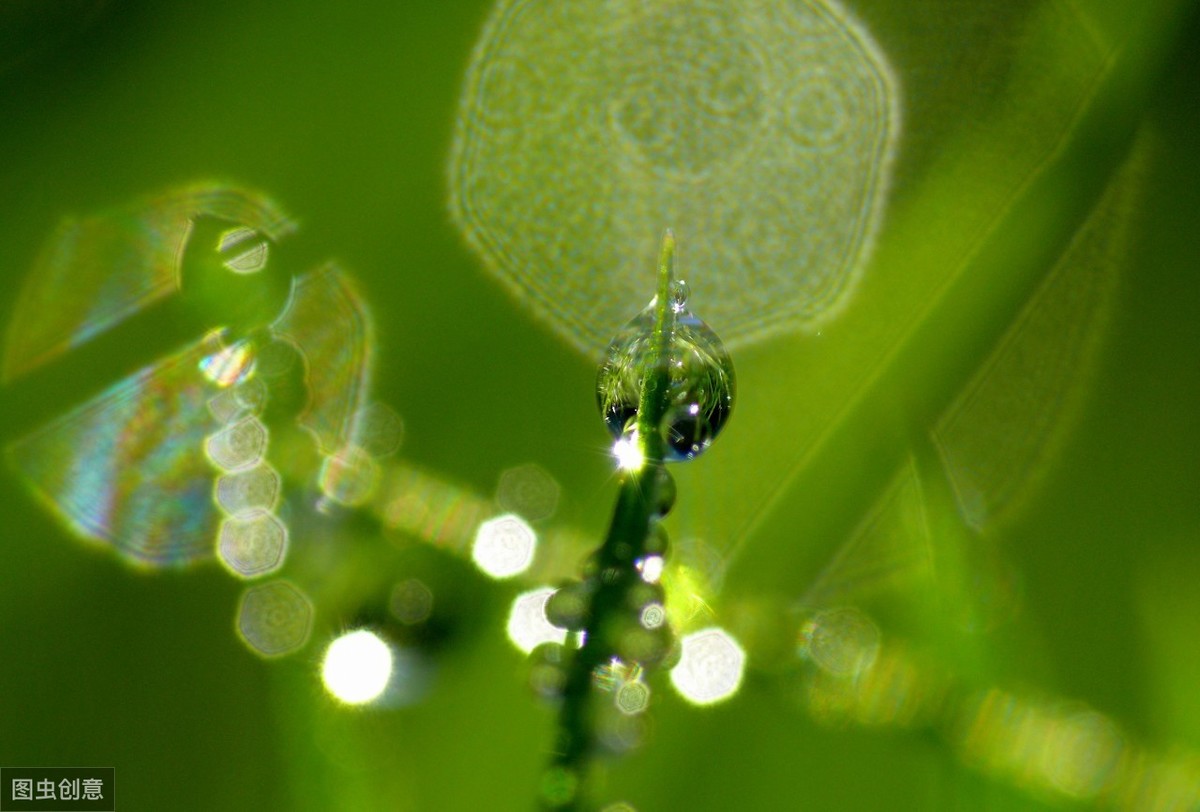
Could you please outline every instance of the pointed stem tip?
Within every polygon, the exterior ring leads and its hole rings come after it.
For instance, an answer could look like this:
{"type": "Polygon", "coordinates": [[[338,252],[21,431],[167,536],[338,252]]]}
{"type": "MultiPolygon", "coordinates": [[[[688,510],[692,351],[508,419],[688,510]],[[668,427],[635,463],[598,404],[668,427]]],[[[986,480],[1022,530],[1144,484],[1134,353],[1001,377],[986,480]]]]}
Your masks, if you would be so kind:
{"type": "Polygon", "coordinates": [[[670,292],[670,285],[674,278],[675,237],[672,229],[668,228],[664,233],[660,255],[657,291],[660,301],[667,302],[670,292]]]}

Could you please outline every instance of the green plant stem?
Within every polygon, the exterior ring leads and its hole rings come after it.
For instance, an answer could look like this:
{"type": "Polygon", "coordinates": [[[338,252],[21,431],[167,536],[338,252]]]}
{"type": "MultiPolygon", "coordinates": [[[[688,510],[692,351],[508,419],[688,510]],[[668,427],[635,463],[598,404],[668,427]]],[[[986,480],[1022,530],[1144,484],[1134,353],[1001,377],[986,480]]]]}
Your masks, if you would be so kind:
{"type": "Polygon", "coordinates": [[[621,623],[628,588],[641,577],[634,563],[644,555],[646,539],[661,503],[660,489],[664,487],[663,438],[659,428],[665,415],[669,378],[667,365],[675,315],[670,289],[673,280],[674,236],[669,230],[664,237],[658,271],[655,317],[650,354],[644,367],[637,419],[638,442],[645,463],[639,469],[623,472],[614,513],[606,538],[595,556],[597,587],[591,598],[583,645],[575,651],[569,663],[551,768],[564,769],[577,784],[569,800],[562,803],[546,802],[544,808],[561,810],[582,808],[585,778],[596,746],[592,716],[593,676],[596,670],[616,656],[611,630],[621,623]]]}

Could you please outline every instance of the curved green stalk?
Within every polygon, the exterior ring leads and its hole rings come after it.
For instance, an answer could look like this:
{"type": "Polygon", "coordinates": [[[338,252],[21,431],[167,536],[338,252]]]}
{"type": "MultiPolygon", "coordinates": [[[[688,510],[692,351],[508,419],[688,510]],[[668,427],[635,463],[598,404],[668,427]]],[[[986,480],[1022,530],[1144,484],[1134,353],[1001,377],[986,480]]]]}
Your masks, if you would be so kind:
{"type": "Polygon", "coordinates": [[[542,791],[542,808],[559,810],[580,809],[584,802],[586,777],[596,746],[592,704],[594,672],[616,656],[616,645],[611,630],[620,624],[628,588],[642,578],[634,563],[643,557],[651,523],[661,515],[664,488],[672,487],[663,464],[664,441],[660,427],[666,411],[669,382],[668,359],[675,322],[672,291],[675,240],[671,230],[665,233],[659,262],[652,350],[646,360],[638,406],[637,441],[645,463],[640,468],[623,472],[613,518],[606,537],[595,558],[598,585],[586,610],[587,623],[582,645],[571,656],[557,727],[557,736],[546,780],[566,787],[561,793],[542,791]]]}

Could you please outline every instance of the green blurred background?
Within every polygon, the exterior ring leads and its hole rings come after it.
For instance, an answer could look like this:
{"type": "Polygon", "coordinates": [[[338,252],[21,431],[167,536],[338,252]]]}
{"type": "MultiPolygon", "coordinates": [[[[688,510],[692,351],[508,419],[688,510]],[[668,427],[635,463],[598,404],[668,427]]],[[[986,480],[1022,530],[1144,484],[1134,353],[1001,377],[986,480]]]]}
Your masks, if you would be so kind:
{"type": "MultiPolygon", "coordinates": [[[[902,89],[899,153],[878,250],[844,316],[815,335],[785,336],[738,351],[739,403],[727,432],[701,459],[681,470],[672,537],[703,539],[721,575],[697,590],[712,612],[688,621],[731,627],[751,655],[746,682],[734,700],[707,710],[690,707],[658,680],[647,745],[613,764],[601,797],[642,809],[1025,809],[1089,803],[1137,808],[1190,808],[1200,802],[1200,589],[1200,296],[1200,151],[1200,63],[1188,47],[1200,34],[1194,3],[917,2],[858,1],[850,7],[892,61],[902,89]],[[946,716],[904,722],[877,715],[812,712],[810,668],[791,653],[814,585],[872,613],[886,643],[926,664],[899,702],[949,679],[963,692],[998,687],[1039,703],[1076,702],[1104,714],[1123,734],[1123,774],[1147,781],[1171,758],[1158,795],[1057,790],[1006,757],[1003,742],[973,758],[946,716]],[[978,377],[1057,267],[1083,268],[1020,341],[1023,363],[990,379],[1000,405],[975,420],[971,442],[1014,493],[1001,519],[975,526],[963,520],[930,433],[978,377]],[[855,574],[838,574],[897,471],[917,470],[933,566],[857,596],[855,574]],[[1042,444],[1023,458],[1007,415],[1048,416],[1042,444]],[[1113,286],[1088,310],[1072,297],[1102,276],[1113,286]]],[[[375,394],[405,419],[404,461],[488,498],[505,468],[534,461],[563,486],[552,526],[600,540],[615,489],[593,391],[596,365],[536,322],[465,247],[446,210],[445,175],[463,73],[490,7],[486,2],[317,3],[13,2],[0,6],[0,318],[9,323],[23,279],[58,222],[197,180],[220,179],[265,191],[295,214],[317,255],[337,258],[358,280],[377,323],[375,394]]],[[[425,700],[397,710],[341,710],[323,695],[317,671],[322,640],[353,619],[353,593],[323,615],[306,650],[277,663],[256,659],[237,638],[232,620],[242,586],[216,565],[148,575],[70,537],[10,473],[0,479],[0,766],[116,766],[120,809],[529,809],[554,718],[526,689],[523,659],[504,638],[507,605],[523,586],[489,581],[454,556],[420,553],[420,539],[378,544],[435,586],[435,599],[456,608],[425,700]]],[[[347,520],[345,545],[371,544],[377,529],[347,520]]],[[[12,384],[0,406],[5,441],[21,390],[12,384]]],[[[50,418],[68,391],[35,404],[50,418]]]]}

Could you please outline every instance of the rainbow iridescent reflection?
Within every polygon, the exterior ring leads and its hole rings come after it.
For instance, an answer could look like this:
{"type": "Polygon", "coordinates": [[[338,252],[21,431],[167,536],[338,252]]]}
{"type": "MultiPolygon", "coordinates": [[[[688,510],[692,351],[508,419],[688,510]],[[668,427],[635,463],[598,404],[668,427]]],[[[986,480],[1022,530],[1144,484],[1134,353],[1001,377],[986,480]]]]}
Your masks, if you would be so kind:
{"type": "Polygon", "coordinates": [[[343,271],[331,264],[305,269],[280,268],[272,247],[292,234],[295,226],[277,205],[262,195],[221,185],[196,185],[81,218],[67,219],[53,236],[25,284],[9,329],[3,359],[3,382],[19,386],[101,346],[134,319],[165,319],[198,327],[196,333],[115,382],[101,381],[74,403],[9,442],[7,460],[42,503],[76,536],[110,545],[128,563],[151,568],[182,566],[217,557],[234,576],[253,579],[278,570],[285,564],[292,533],[285,518],[288,481],[315,482],[335,501],[357,505],[370,493],[374,461],[345,463],[360,442],[386,455],[398,446],[401,428],[396,414],[367,403],[372,329],[367,307],[343,271]],[[276,446],[280,434],[302,437],[326,462],[318,468],[276,446]],[[156,316],[169,303],[178,307],[156,316]]]}

